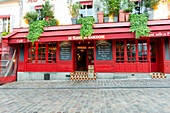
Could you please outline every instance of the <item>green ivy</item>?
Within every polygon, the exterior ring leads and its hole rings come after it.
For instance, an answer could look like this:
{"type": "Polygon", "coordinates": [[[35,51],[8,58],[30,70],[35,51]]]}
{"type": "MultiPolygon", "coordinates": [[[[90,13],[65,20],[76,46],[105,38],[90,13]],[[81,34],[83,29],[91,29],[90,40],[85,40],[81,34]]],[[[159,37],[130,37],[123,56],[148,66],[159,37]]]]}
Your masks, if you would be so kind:
{"type": "Polygon", "coordinates": [[[0,35],[3,36],[5,36],[11,33],[12,32],[4,32],[0,35]]]}
{"type": "Polygon", "coordinates": [[[90,36],[94,33],[93,26],[94,28],[93,22],[94,24],[95,20],[93,17],[89,17],[85,18],[81,18],[78,20],[78,24],[82,24],[81,27],[80,31],[80,35],[84,40],[84,37],[90,36]]]}
{"type": "Polygon", "coordinates": [[[35,21],[31,22],[30,26],[29,27],[29,32],[28,36],[25,37],[28,39],[33,43],[38,40],[38,39],[40,36],[44,31],[44,27],[47,26],[48,26],[48,25],[47,21],[43,20],[38,20],[40,21],[35,21]]]}
{"type": "Polygon", "coordinates": [[[148,19],[145,14],[131,14],[129,20],[130,18],[130,25],[131,23],[130,31],[134,33],[135,31],[135,38],[138,39],[141,37],[149,37],[150,35],[149,36],[150,31],[149,27],[147,25],[148,19]]]}

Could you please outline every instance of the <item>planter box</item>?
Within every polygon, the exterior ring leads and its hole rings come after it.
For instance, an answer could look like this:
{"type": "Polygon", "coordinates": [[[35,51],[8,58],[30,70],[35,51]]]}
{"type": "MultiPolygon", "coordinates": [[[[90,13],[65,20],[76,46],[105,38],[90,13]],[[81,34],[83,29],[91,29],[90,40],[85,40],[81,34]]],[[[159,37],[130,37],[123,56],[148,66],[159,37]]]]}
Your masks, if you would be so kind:
{"type": "Polygon", "coordinates": [[[99,12],[97,13],[98,19],[98,23],[103,23],[103,19],[104,15],[103,16],[104,12],[99,12]]]}
{"type": "Polygon", "coordinates": [[[72,22],[72,24],[77,24],[77,17],[73,17],[75,18],[71,18],[72,22]]]}
{"type": "Polygon", "coordinates": [[[113,15],[113,22],[118,22],[118,15],[113,15]]]}
{"type": "Polygon", "coordinates": [[[104,23],[110,22],[109,21],[109,17],[104,17],[104,23]]]}
{"type": "Polygon", "coordinates": [[[129,17],[131,13],[129,12],[130,13],[125,13],[125,20],[128,21],[129,19],[129,17]]]}
{"type": "Polygon", "coordinates": [[[124,22],[125,20],[125,15],[124,10],[119,10],[119,22],[124,22]]]}

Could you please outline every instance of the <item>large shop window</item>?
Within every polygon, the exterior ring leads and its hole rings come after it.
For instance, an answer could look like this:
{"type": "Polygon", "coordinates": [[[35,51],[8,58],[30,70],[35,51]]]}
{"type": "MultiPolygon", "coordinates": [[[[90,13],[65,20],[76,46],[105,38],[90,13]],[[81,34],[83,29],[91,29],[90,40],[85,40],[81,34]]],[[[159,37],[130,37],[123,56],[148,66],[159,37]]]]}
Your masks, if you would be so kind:
{"type": "Polygon", "coordinates": [[[119,63],[124,63],[124,49],[125,51],[124,46],[124,41],[116,41],[116,62],[119,63]]]}
{"type": "Polygon", "coordinates": [[[139,58],[139,62],[144,63],[142,62],[147,62],[148,61],[147,50],[147,40],[139,40],[138,43],[138,52],[139,58]]]}
{"type": "Polygon", "coordinates": [[[38,43],[38,63],[46,63],[46,43],[38,43]]]}
{"type": "Polygon", "coordinates": [[[127,41],[127,62],[130,63],[136,63],[136,46],[135,41],[127,41]]]}
{"type": "Polygon", "coordinates": [[[47,43],[43,43],[29,44],[28,49],[28,63],[56,63],[56,57],[57,43],[55,42],[51,43],[51,42],[47,43]]]}
{"type": "Polygon", "coordinates": [[[35,63],[35,57],[36,49],[35,44],[33,45],[34,44],[29,44],[28,51],[28,63],[35,63]]]}
{"type": "Polygon", "coordinates": [[[56,42],[52,42],[54,43],[49,43],[48,46],[48,63],[56,63],[56,50],[57,46],[56,42]]]}
{"type": "Polygon", "coordinates": [[[165,38],[165,60],[170,60],[170,57],[169,52],[170,54],[169,49],[170,51],[169,46],[170,48],[169,43],[170,43],[169,38],[165,38]]]}
{"type": "Polygon", "coordinates": [[[143,63],[148,62],[148,54],[147,47],[148,43],[147,45],[147,40],[140,40],[136,41],[135,39],[135,41],[131,41],[127,40],[128,41],[116,41],[116,63],[126,63],[124,62],[131,63],[136,63],[137,61],[137,57],[138,59],[138,61],[139,63],[143,63]],[[138,50],[137,48],[138,46],[138,50]],[[137,55],[138,52],[138,56],[137,55]]]}

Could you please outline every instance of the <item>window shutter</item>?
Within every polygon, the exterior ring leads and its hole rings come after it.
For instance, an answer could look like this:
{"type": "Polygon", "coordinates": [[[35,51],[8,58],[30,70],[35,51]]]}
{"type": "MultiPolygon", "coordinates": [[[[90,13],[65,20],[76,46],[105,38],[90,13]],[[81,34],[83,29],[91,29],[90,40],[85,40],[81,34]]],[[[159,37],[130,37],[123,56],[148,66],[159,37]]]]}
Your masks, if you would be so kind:
{"type": "Polygon", "coordinates": [[[15,24],[15,15],[11,15],[10,18],[10,32],[12,32],[14,27],[15,27],[14,22],[15,24]]]}
{"type": "Polygon", "coordinates": [[[0,32],[3,32],[3,21],[4,20],[0,19],[0,32]]]}

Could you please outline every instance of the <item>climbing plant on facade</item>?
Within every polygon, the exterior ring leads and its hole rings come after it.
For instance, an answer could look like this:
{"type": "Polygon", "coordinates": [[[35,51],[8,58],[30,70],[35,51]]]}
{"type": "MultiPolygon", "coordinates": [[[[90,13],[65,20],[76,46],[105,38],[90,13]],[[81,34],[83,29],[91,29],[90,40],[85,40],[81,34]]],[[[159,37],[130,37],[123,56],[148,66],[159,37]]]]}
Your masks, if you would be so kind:
{"type": "Polygon", "coordinates": [[[85,18],[81,18],[78,20],[78,24],[82,24],[81,27],[80,31],[80,35],[84,40],[84,37],[91,36],[94,32],[93,27],[94,27],[93,23],[94,25],[95,19],[92,17],[89,17],[85,18]]]}
{"type": "Polygon", "coordinates": [[[40,21],[34,21],[30,24],[29,29],[29,34],[25,37],[28,39],[33,43],[38,40],[38,39],[40,36],[44,31],[44,27],[48,25],[47,21],[43,20],[38,20],[40,21]]]}
{"type": "Polygon", "coordinates": [[[131,23],[130,31],[134,33],[135,31],[135,38],[138,39],[141,37],[149,37],[150,30],[148,26],[147,25],[148,19],[145,14],[131,14],[130,17],[130,25],[131,23]]]}
{"type": "Polygon", "coordinates": [[[38,39],[40,36],[44,31],[44,27],[52,26],[56,26],[58,23],[56,19],[54,19],[54,17],[53,13],[51,9],[52,6],[50,5],[49,1],[47,1],[44,3],[46,4],[41,6],[43,7],[40,11],[41,13],[39,20],[37,20],[38,18],[38,14],[35,12],[26,13],[26,16],[24,16],[24,20],[25,18],[28,22],[29,20],[29,34],[25,37],[28,39],[33,43],[38,40],[38,39]],[[48,19],[44,20],[45,17],[48,17],[48,19]]]}

